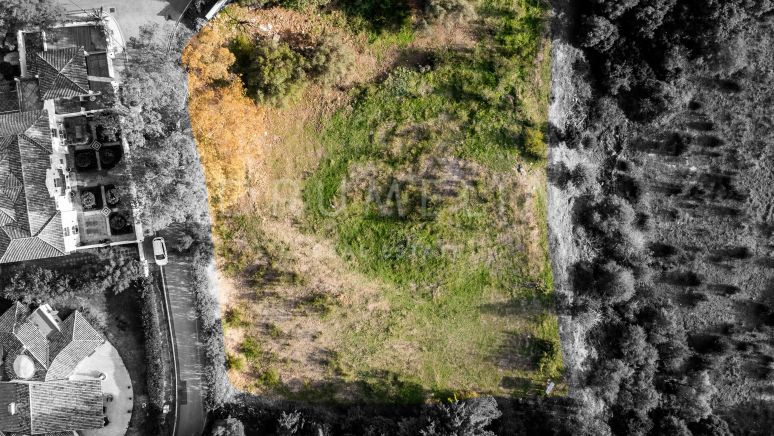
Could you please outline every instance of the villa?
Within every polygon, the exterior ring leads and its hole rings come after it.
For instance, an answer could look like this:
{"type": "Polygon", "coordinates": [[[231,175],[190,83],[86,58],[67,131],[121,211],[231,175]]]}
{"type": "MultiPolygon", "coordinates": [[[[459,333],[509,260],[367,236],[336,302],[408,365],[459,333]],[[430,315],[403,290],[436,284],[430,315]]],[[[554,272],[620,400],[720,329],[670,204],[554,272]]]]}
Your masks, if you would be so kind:
{"type": "Polygon", "coordinates": [[[0,434],[27,435],[58,435],[71,434],[76,431],[102,428],[109,423],[105,416],[105,406],[108,396],[103,394],[101,377],[75,377],[76,367],[105,343],[105,339],[77,311],[62,321],[49,305],[43,305],[31,312],[22,304],[16,303],[0,317],[0,357],[2,357],[0,389],[0,434]]]}
{"type": "Polygon", "coordinates": [[[17,34],[20,75],[12,86],[6,82],[0,84],[0,264],[63,256],[85,248],[135,242],[141,238],[142,230],[130,205],[126,178],[116,173],[129,147],[122,136],[104,125],[105,120],[99,116],[112,106],[119,86],[114,65],[116,50],[109,29],[98,19],[63,24],[48,31],[21,31],[17,34]]]}

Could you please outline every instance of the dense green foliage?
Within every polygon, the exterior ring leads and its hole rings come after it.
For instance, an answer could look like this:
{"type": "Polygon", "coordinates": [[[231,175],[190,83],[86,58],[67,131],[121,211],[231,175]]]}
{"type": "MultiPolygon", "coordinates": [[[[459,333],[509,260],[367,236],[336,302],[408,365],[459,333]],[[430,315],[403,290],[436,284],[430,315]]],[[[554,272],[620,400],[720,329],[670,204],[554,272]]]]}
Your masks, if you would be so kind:
{"type": "Polygon", "coordinates": [[[149,430],[158,431],[164,421],[161,412],[166,401],[167,383],[167,377],[170,369],[167,364],[170,350],[165,345],[165,336],[167,329],[163,322],[162,301],[152,282],[146,280],[140,290],[138,297],[142,299],[141,314],[145,339],[144,343],[147,365],[146,380],[151,410],[150,413],[151,417],[147,424],[149,430]]]}
{"type": "MultiPolygon", "coordinates": [[[[742,376],[728,374],[723,362],[745,367],[743,351],[721,359],[731,345],[718,331],[737,331],[723,320],[737,317],[739,300],[754,299],[758,291],[726,301],[718,295],[700,310],[691,310],[710,298],[703,291],[715,287],[732,294],[741,290],[734,285],[703,285],[705,280],[740,284],[755,272],[734,273],[734,262],[750,255],[745,247],[706,249],[732,240],[755,240],[756,231],[745,234],[744,190],[725,176],[758,161],[761,140],[747,141],[737,135],[739,122],[749,123],[747,112],[737,118],[730,114],[763,97],[760,90],[772,87],[756,70],[771,71],[770,63],[729,53],[736,44],[771,46],[748,33],[774,11],[771,1],[698,1],[686,0],[616,1],[592,1],[576,8],[579,20],[569,41],[582,50],[585,59],[574,66],[577,82],[587,81],[595,98],[581,97],[584,121],[556,127],[558,141],[599,165],[591,178],[584,168],[557,167],[552,179],[573,198],[574,241],[584,256],[570,268],[575,299],[570,310],[574,317],[592,317],[585,340],[595,350],[584,365],[590,369],[581,383],[604,407],[600,424],[615,435],[730,434],[726,422],[729,404],[725,388],[748,390],[737,384],[742,376]],[[699,160],[709,173],[681,186],[680,178],[695,170],[699,160]],[[723,150],[724,132],[734,145],[723,150]],[[744,85],[760,88],[744,96],[744,85]],[[709,107],[716,104],[723,109],[713,112],[709,107]],[[705,189],[695,187],[710,179],[705,189]],[[711,279],[696,273],[701,268],[711,279]]],[[[771,319],[757,319],[741,330],[769,331],[771,319]]],[[[745,128],[749,137],[771,130],[752,121],[745,128]]],[[[738,352],[753,347],[742,334],[735,336],[738,352]]],[[[771,369],[753,372],[752,378],[771,379],[771,369]]],[[[771,309],[755,302],[761,312],[771,313],[771,309]]],[[[772,59],[761,51],[756,57],[772,59]]]]}
{"type": "Polygon", "coordinates": [[[94,296],[108,291],[120,293],[136,285],[141,280],[141,267],[138,260],[129,258],[114,251],[110,251],[95,258],[93,263],[85,263],[76,268],[60,269],[50,269],[32,266],[21,268],[8,268],[10,274],[3,277],[3,285],[0,289],[0,297],[10,300],[20,300],[26,303],[34,302],[54,304],[78,296],[94,296]]]}
{"type": "Polygon", "coordinates": [[[188,126],[186,78],[185,72],[176,58],[167,55],[168,46],[178,50],[186,37],[185,32],[178,32],[174,38],[170,30],[155,25],[142,27],[139,38],[132,38],[128,45],[132,64],[122,86],[122,101],[125,106],[120,106],[116,111],[122,115],[120,127],[133,149],[129,159],[129,172],[137,185],[134,201],[139,210],[144,224],[155,230],[166,228],[170,224],[188,219],[201,220],[207,211],[207,199],[204,184],[204,177],[195,145],[188,126]]]}
{"type": "Polygon", "coordinates": [[[260,103],[280,103],[286,98],[297,94],[306,78],[307,61],[301,54],[293,50],[287,42],[276,42],[260,38],[250,41],[243,35],[233,41],[231,49],[236,57],[234,71],[240,75],[247,93],[260,103]]]}
{"type": "Polygon", "coordinates": [[[65,9],[54,0],[4,0],[0,12],[0,47],[8,47],[13,48],[17,45],[16,31],[29,28],[39,27],[44,29],[64,19],[65,15],[65,9]]]}
{"type": "Polygon", "coordinates": [[[215,422],[212,429],[211,436],[244,436],[245,432],[244,425],[237,419],[231,417],[227,417],[229,418],[218,420],[215,422]]]}
{"type": "Polygon", "coordinates": [[[248,95],[260,103],[282,105],[287,99],[291,99],[299,93],[308,80],[316,80],[327,85],[334,83],[352,66],[352,55],[336,37],[327,34],[310,48],[305,43],[303,48],[283,41],[275,41],[263,38],[251,40],[246,35],[240,35],[231,43],[230,50],[234,53],[236,60],[233,69],[241,78],[248,95]]]}

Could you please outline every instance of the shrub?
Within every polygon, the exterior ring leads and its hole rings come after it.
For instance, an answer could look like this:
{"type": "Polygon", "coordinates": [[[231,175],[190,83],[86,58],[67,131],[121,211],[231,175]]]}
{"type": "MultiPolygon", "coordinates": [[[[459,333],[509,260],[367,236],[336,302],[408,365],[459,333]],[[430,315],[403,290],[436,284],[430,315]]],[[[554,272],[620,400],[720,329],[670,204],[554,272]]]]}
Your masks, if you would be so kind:
{"type": "Polygon", "coordinates": [[[244,327],[250,324],[244,319],[244,313],[242,309],[237,307],[235,307],[226,310],[223,318],[223,322],[226,328],[233,328],[244,327]]]}
{"type": "Polygon", "coordinates": [[[427,0],[425,7],[425,14],[431,22],[441,22],[445,23],[462,22],[472,20],[477,17],[476,11],[473,5],[467,0],[427,0]]]}
{"type": "Polygon", "coordinates": [[[425,409],[415,433],[429,436],[454,435],[468,435],[492,436],[496,434],[486,429],[491,423],[502,415],[494,398],[490,396],[484,396],[462,401],[455,401],[449,404],[436,404],[425,409]]]}
{"type": "Polygon", "coordinates": [[[301,10],[308,8],[314,8],[318,9],[329,4],[332,0],[237,0],[236,3],[242,6],[259,8],[262,7],[266,7],[279,6],[301,10]]]}
{"type": "Polygon", "coordinates": [[[606,262],[598,261],[594,262],[580,261],[573,267],[573,285],[577,292],[588,297],[601,299],[605,304],[612,304],[627,301],[634,295],[635,289],[634,277],[631,271],[611,261],[606,262]]]}
{"type": "Polygon", "coordinates": [[[141,315],[145,340],[145,352],[147,364],[147,385],[150,403],[160,409],[163,407],[165,400],[166,382],[168,371],[167,363],[168,355],[164,342],[163,336],[167,330],[162,324],[160,315],[161,305],[158,294],[151,281],[145,280],[140,292],[141,303],[141,315]]]}
{"type": "Polygon", "coordinates": [[[296,411],[289,413],[283,411],[277,421],[277,434],[284,436],[296,434],[304,425],[305,420],[300,412],[296,411]]]}
{"type": "Polygon", "coordinates": [[[374,34],[379,34],[390,31],[397,31],[409,25],[411,18],[410,9],[407,0],[339,0],[338,5],[350,19],[351,24],[357,31],[364,30],[374,34]]]}
{"type": "Polygon", "coordinates": [[[223,327],[219,316],[219,303],[215,297],[210,291],[208,270],[212,257],[212,246],[208,235],[201,235],[193,246],[191,262],[193,266],[194,279],[193,292],[197,315],[202,324],[203,340],[205,344],[205,362],[203,376],[206,386],[205,407],[210,411],[222,408],[231,392],[226,370],[236,363],[231,355],[231,363],[225,352],[223,327]]]}
{"type": "Polygon", "coordinates": [[[308,74],[322,84],[328,86],[341,82],[354,65],[354,53],[344,41],[337,35],[328,34],[323,36],[317,44],[309,57],[307,70],[308,74]]]}
{"type": "Polygon", "coordinates": [[[525,151],[528,156],[537,159],[546,159],[547,145],[545,135],[542,129],[535,127],[528,127],[524,129],[523,138],[523,146],[525,151]]]}
{"type": "Polygon", "coordinates": [[[282,104],[288,97],[297,93],[301,88],[307,76],[306,71],[308,67],[306,58],[292,49],[288,43],[260,38],[250,41],[245,35],[239,35],[232,43],[230,48],[236,57],[236,61],[233,68],[241,77],[247,93],[253,98],[260,103],[282,104]]]}
{"type": "Polygon", "coordinates": [[[281,378],[279,373],[276,369],[272,368],[268,368],[260,373],[258,377],[258,382],[263,386],[269,388],[275,387],[281,384],[281,378]]]}
{"type": "Polygon", "coordinates": [[[245,367],[245,359],[243,356],[235,355],[230,353],[226,353],[225,360],[226,368],[231,369],[238,371],[242,371],[245,367]]]}
{"type": "Polygon", "coordinates": [[[244,426],[241,421],[235,418],[229,417],[225,419],[220,419],[215,422],[212,429],[211,436],[245,436],[245,430],[244,426]]]}
{"type": "Polygon", "coordinates": [[[251,361],[257,358],[262,354],[262,350],[260,345],[254,337],[248,337],[241,343],[240,347],[241,351],[246,359],[249,361],[251,361]]]}

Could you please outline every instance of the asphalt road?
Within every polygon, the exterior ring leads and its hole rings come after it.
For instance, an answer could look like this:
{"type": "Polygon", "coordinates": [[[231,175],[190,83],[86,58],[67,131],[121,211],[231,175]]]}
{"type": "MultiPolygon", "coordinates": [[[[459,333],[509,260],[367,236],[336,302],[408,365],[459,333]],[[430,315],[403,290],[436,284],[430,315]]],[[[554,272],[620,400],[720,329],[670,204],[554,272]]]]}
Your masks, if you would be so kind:
{"type": "Polygon", "coordinates": [[[190,284],[193,279],[191,267],[172,252],[169,253],[169,264],[161,269],[154,265],[152,247],[152,236],[144,241],[144,250],[151,267],[151,273],[157,275],[161,272],[162,281],[169,300],[173,328],[174,342],[177,351],[178,367],[178,416],[175,436],[200,436],[204,428],[206,417],[203,401],[203,385],[204,349],[199,337],[199,324],[194,302],[194,297],[190,284]]]}

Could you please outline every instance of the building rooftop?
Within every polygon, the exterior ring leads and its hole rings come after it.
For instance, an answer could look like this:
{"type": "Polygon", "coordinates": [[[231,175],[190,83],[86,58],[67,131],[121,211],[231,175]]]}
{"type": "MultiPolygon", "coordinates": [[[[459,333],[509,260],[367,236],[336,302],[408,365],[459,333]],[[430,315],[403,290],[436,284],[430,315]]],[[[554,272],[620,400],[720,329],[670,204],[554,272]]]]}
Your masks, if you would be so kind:
{"type": "Polygon", "coordinates": [[[89,86],[85,52],[82,47],[76,47],[38,52],[30,58],[27,68],[28,76],[37,76],[39,80],[39,91],[40,99],[44,100],[73,97],[75,96],[89,94],[89,86]]]}
{"type": "Polygon", "coordinates": [[[100,428],[104,425],[103,402],[100,380],[60,380],[52,382],[0,382],[0,431],[35,435],[78,430],[100,428]]]}
{"type": "Polygon", "coordinates": [[[5,114],[0,115],[0,263],[22,261],[63,255],[65,251],[60,213],[57,209],[53,194],[48,188],[47,184],[50,177],[52,146],[48,115],[46,110],[5,114]]]}
{"type": "Polygon", "coordinates": [[[94,352],[105,340],[86,320],[77,310],[64,321],[46,304],[31,312],[27,306],[17,302],[0,316],[0,344],[3,361],[4,381],[0,382],[0,433],[47,434],[77,430],[100,428],[104,425],[102,392],[100,380],[87,379],[69,380],[77,365],[94,352]]]}

